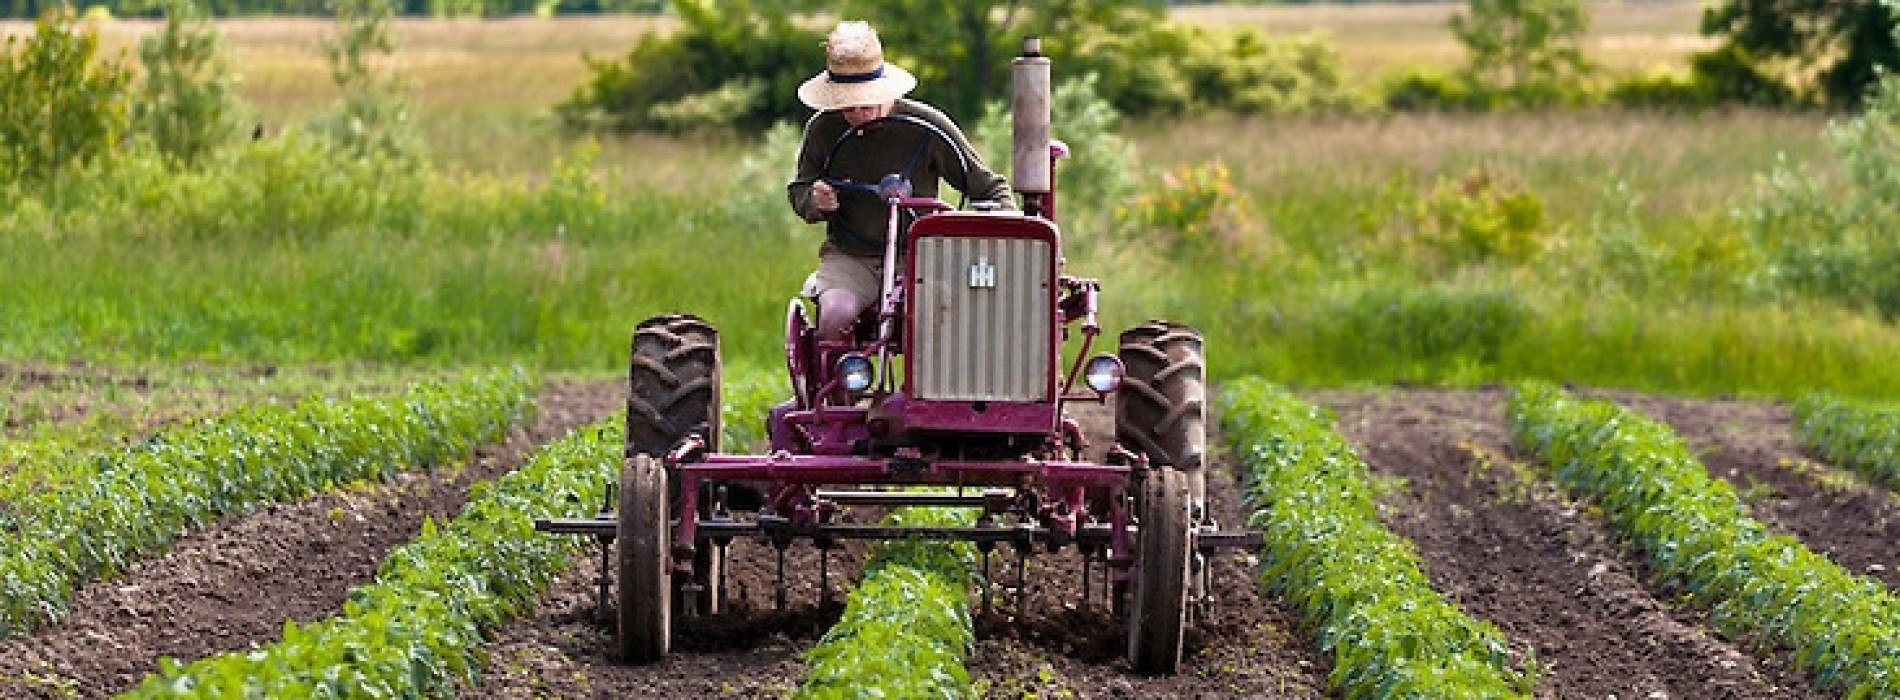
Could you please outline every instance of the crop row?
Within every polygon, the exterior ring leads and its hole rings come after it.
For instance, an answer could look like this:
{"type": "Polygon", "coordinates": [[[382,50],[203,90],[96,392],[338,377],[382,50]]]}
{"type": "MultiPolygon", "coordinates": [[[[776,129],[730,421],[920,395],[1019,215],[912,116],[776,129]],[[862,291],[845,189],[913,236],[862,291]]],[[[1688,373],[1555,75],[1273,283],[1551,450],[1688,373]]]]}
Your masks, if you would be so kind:
{"type": "MultiPolygon", "coordinates": [[[[968,590],[975,567],[975,548],[970,544],[909,540],[882,543],[873,550],[860,585],[851,593],[842,617],[807,654],[808,672],[796,696],[803,699],[886,697],[891,698],[975,698],[977,694],[964,663],[974,641],[973,623],[969,609],[968,590]]],[[[970,512],[923,508],[896,509],[886,520],[889,524],[950,526],[969,525],[970,512]]]]}
{"type": "Polygon", "coordinates": [[[539,451],[527,465],[505,476],[478,485],[462,512],[445,527],[427,521],[419,538],[391,552],[381,566],[376,583],[352,590],[341,614],[306,626],[287,622],[282,640],[265,648],[210,657],[185,665],[164,659],[160,671],[123,697],[142,698],[198,697],[406,698],[455,696],[458,686],[476,682],[484,634],[509,617],[529,607],[586,539],[548,536],[532,530],[536,517],[585,517],[593,514],[605,493],[608,475],[619,462],[621,426],[616,418],[579,429],[539,451]]]}
{"type": "Polygon", "coordinates": [[[532,410],[532,382],[518,371],[480,376],[452,384],[424,383],[389,401],[309,398],[292,407],[267,406],[243,410],[155,437],[139,448],[99,459],[94,477],[65,490],[44,492],[20,507],[0,548],[0,638],[29,629],[58,614],[79,582],[112,574],[139,557],[169,545],[178,536],[209,521],[265,503],[297,499],[347,481],[388,476],[402,470],[443,464],[467,454],[474,444],[498,438],[532,410]]]}
{"type": "Polygon", "coordinates": [[[1806,395],[1792,406],[1802,444],[1837,465],[1848,467],[1900,489],[1900,406],[1862,402],[1821,393],[1806,395]]]}
{"type": "Polygon", "coordinates": [[[1515,388],[1508,408],[1513,440],[1550,463],[1561,483],[1600,502],[1612,526],[1644,551],[1655,571],[1667,582],[1712,605],[1713,617],[1726,632],[1753,631],[1791,649],[1797,666],[1810,671],[1821,686],[1838,689],[1848,698],[1900,697],[1900,603],[1877,581],[1851,574],[1785,535],[1771,535],[1747,510],[1728,483],[1712,477],[1672,430],[1660,423],[1606,401],[1576,399],[1550,384],[1530,383],[1515,388]]]}
{"type": "Polygon", "coordinates": [[[1318,645],[1333,656],[1335,666],[1329,681],[1336,691],[1348,697],[1519,697],[1535,679],[1511,668],[1505,636],[1490,623],[1472,618],[1434,591],[1410,545],[1381,524],[1369,485],[1369,469],[1332,426],[1331,415],[1258,378],[1230,382],[1222,391],[1222,424],[1246,474],[1248,495],[1256,509],[1249,523],[1264,530],[1262,585],[1295,606],[1306,623],[1316,629],[1318,645]]]}

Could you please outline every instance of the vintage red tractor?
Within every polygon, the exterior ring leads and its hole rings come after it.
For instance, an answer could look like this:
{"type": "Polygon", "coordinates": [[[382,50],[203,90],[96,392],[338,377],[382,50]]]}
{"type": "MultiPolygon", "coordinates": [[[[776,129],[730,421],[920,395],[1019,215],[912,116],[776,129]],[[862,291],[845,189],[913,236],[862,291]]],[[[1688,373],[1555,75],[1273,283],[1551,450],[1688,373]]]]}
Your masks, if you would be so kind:
{"type": "MultiPolygon", "coordinates": [[[[1097,335],[1098,282],[1066,275],[1055,211],[1054,164],[1064,148],[1049,138],[1049,63],[1032,40],[1015,63],[1015,180],[1023,209],[960,211],[934,198],[913,198],[901,173],[872,186],[838,180],[837,187],[873,191],[890,209],[886,259],[882,297],[848,341],[818,339],[803,300],[793,300],[787,315],[785,350],[793,398],[765,416],[771,449],[766,454],[728,454],[719,449],[721,364],[716,329],[693,315],[667,315],[640,322],[633,333],[625,458],[615,511],[594,519],[540,521],[542,531],[596,535],[611,548],[617,644],[626,660],[644,664],[667,654],[675,615],[715,614],[721,607],[727,545],[736,538],[763,538],[780,551],[779,605],[783,605],[783,547],[800,538],[826,546],[839,540],[921,538],[972,541],[985,553],[1003,544],[1024,555],[1072,546],[1105,567],[1115,609],[1127,617],[1129,662],[1138,673],[1173,674],[1181,661],[1184,635],[1209,574],[1202,553],[1214,547],[1257,545],[1258,533],[1219,530],[1204,506],[1205,411],[1202,337],[1191,326],[1159,320],[1122,332],[1117,353],[1089,355],[1097,335]],[[971,508],[983,514],[974,524],[956,529],[842,523],[840,509],[861,505],[971,508]],[[1113,403],[1115,443],[1091,451],[1071,408],[1113,403]],[[1081,343],[1065,366],[1065,340],[1081,343]]],[[[890,117],[887,128],[913,130],[916,138],[945,138],[923,122],[890,117]]],[[[602,581],[602,610],[610,583],[602,581]]]]}

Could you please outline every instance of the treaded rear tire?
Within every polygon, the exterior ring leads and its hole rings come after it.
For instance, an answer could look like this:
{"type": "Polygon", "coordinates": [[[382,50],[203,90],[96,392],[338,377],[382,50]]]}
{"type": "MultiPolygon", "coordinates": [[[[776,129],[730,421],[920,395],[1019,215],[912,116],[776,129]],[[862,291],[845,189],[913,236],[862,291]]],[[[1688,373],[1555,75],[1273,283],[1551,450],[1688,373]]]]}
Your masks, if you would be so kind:
{"type": "Polygon", "coordinates": [[[643,320],[634,330],[629,374],[630,388],[627,411],[626,457],[638,454],[664,455],[689,434],[698,433],[706,440],[709,451],[718,451],[721,400],[720,396],[721,372],[717,332],[711,324],[692,315],[670,314],[643,320]]]}
{"type": "Polygon", "coordinates": [[[1204,461],[1206,446],[1206,400],[1202,335],[1196,328],[1178,322],[1154,320],[1121,333],[1117,354],[1125,369],[1124,382],[1115,397],[1116,441],[1130,450],[1147,457],[1152,467],[1169,466],[1186,473],[1196,503],[1205,497],[1204,461]]]}

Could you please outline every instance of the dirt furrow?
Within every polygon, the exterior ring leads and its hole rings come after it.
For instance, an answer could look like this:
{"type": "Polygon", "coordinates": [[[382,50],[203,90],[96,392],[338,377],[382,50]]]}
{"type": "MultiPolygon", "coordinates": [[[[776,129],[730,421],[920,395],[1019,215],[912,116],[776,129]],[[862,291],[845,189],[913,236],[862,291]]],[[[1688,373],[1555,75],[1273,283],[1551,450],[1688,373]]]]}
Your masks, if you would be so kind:
{"type": "Polygon", "coordinates": [[[1395,390],[1388,392],[1314,392],[1310,398],[1336,411],[1340,427],[1378,477],[1400,480],[1381,497],[1388,526],[1416,544],[1435,588],[1465,607],[1471,614],[1497,624],[1516,645],[1529,645],[1543,677],[1539,697],[1778,698],[1827,697],[1775,661],[1761,661],[1713,634],[1694,612],[1671,608],[1668,593],[1646,588],[1637,555],[1620,552],[1600,522],[1585,514],[1587,507],[1563,500],[1539,468],[1517,462],[1508,444],[1502,391],[1395,390]]]}
{"type": "MultiPolygon", "coordinates": [[[[1151,678],[1134,675],[1124,661],[1126,638],[1123,626],[1109,615],[1099,573],[1090,582],[1097,592],[1090,604],[1083,605],[1079,558],[1072,548],[1057,556],[1041,555],[1030,559],[1028,613],[1019,619],[990,619],[980,626],[976,649],[968,666],[989,698],[1058,697],[1095,698],[1322,698],[1330,666],[1288,608],[1260,593],[1254,552],[1226,549],[1212,560],[1216,608],[1190,631],[1181,674],[1151,678]]],[[[1213,511],[1224,528],[1245,528],[1241,493],[1230,464],[1222,460],[1211,467],[1208,490],[1213,511]]],[[[1010,579],[1015,573],[997,566],[999,578],[1010,579]]],[[[998,561],[1015,561],[1013,554],[998,561]]]]}
{"type": "Polygon", "coordinates": [[[1784,404],[1729,399],[1675,400],[1617,392],[1607,397],[1673,426],[1713,475],[1728,481],[1750,506],[1751,514],[1775,531],[1788,534],[1853,573],[1871,576],[1884,582],[1890,591],[1900,591],[1900,526],[1900,499],[1884,487],[1859,482],[1840,470],[1811,459],[1798,447],[1792,415],[1784,404]]]}
{"type": "Polygon", "coordinates": [[[787,606],[783,611],[775,610],[776,551],[769,543],[744,538],[733,542],[728,557],[728,612],[702,619],[675,619],[676,630],[672,652],[659,663],[642,666],[626,665],[615,657],[612,623],[598,619],[596,604],[601,565],[598,548],[589,547],[530,612],[502,627],[489,646],[489,658],[476,687],[469,690],[468,696],[500,699],[559,698],[634,698],[783,697],[795,691],[805,672],[801,654],[838,619],[850,582],[860,574],[866,547],[856,543],[831,552],[828,562],[830,602],[821,606],[820,555],[808,542],[793,543],[786,551],[787,606]]]}
{"type": "Polygon", "coordinates": [[[405,474],[392,481],[266,508],[212,525],[208,530],[182,538],[166,555],[138,563],[114,579],[90,583],[76,592],[68,616],[34,633],[0,641],[0,697],[106,696],[133,686],[165,656],[185,660],[267,644],[278,638],[285,620],[306,622],[338,613],[349,588],[369,582],[389,550],[414,538],[425,518],[450,519],[461,509],[472,483],[502,474],[521,465],[537,446],[621,408],[625,389],[610,383],[556,383],[542,390],[535,424],[515,431],[504,445],[483,448],[462,468],[405,474]]]}

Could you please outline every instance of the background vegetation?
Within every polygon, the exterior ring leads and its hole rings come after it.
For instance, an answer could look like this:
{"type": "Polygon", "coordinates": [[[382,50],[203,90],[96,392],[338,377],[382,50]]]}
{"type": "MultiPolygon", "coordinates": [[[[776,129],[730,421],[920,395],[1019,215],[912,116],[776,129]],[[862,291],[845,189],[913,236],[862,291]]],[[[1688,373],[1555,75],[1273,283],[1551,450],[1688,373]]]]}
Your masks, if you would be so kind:
{"type": "MultiPolygon", "coordinates": [[[[1069,271],[1103,279],[1111,329],[1167,314],[1206,330],[1217,377],[1262,373],[1293,383],[1472,382],[1527,376],[1680,392],[1794,394],[1821,387],[1853,394],[1900,396],[1893,237],[1895,89],[1880,90],[1856,112],[1627,108],[1495,83],[1485,101],[1433,102],[1432,95],[1474,95],[1473,52],[1449,21],[1479,6],[1182,7],[1093,41],[1122,48],[1056,56],[1063,87],[1057,130],[1080,154],[1063,173],[1069,271]],[[1416,106],[1451,110],[1393,111],[1392,86],[1411,84],[1416,106]],[[1130,45],[1140,52],[1119,68],[1103,59],[1130,45]]],[[[777,365],[784,303],[809,270],[818,237],[782,204],[796,133],[789,128],[703,128],[682,105],[671,131],[571,131],[563,126],[613,70],[688,62],[607,60],[697,32],[690,17],[406,21],[367,0],[340,20],[135,21],[50,17],[38,28],[9,23],[10,56],[27,56],[29,37],[99,38],[91,55],[35,71],[16,60],[0,76],[127,76],[91,108],[100,116],[154,114],[200,94],[157,82],[216,62],[185,50],[187,34],[216,40],[225,64],[177,85],[227,85],[240,128],[216,127],[218,145],[181,159],[187,139],[128,118],[121,137],[98,139],[95,157],[59,159],[41,175],[7,177],[0,221],[0,357],[45,361],[268,363],[366,362],[429,367],[520,362],[557,370],[619,372],[629,327],[650,313],[689,309],[719,323],[730,362],[764,369],[777,365]],[[127,49],[156,34],[175,47],[134,63],[127,49]]],[[[1558,81],[1582,96],[1609,94],[1601,76],[1687,71],[1718,40],[1697,35],[1698,8],[1665,3],[1617,6],[1568,36],[1587,71],[1558,81]]],[[[999,150],[1001,112],[988,107],[954,112],[990,151],[999,150]]],[[[819,67],[816,55],[783,68],[801,81],[819,67]]],[[[925,81],[918,96],[939,102],[952,88],[925,81]]],[[[786,21],[820,32],[826,23],[788,12],[786,21]]],[[[919,48],[891,40],[895,61],[919,48]]]]}

